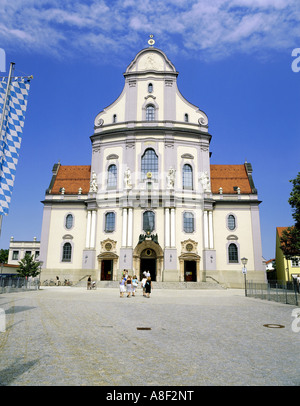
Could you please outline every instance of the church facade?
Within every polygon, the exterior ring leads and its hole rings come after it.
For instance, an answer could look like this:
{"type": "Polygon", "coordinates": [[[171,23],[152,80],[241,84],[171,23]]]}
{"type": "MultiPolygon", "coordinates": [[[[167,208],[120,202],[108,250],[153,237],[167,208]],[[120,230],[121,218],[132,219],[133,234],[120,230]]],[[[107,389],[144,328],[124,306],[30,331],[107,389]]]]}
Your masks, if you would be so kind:
{"type": "Polygon", "coordinates": [[[92,156],[90,165],[65,166],[58,163],[54,165],[52,179],[45,195],[41,238],[40,259],[42,263],[42,279],[61,277],[77,282],[89,275],[95,280],[119,280],[124,269],[140,278],[143,270],[149,270],[153,281],[169,281],[202,282],[213,280],[231,287],[243,287],[243,279],[241,257],[247,257],[248,279],[265,282],[265,271],[262,255],[258,195],[253,182],[251,164],[229,165],[211,165],[210,160],[210,142],[212,137],[208,131],[208,118],[205,113],[185,99],[177,87],[178,72],[162,50],[149,46],[137,54],[124,73],[125,85],[119,97],[95,117],[94,133],[91,137],[92,156]]]}

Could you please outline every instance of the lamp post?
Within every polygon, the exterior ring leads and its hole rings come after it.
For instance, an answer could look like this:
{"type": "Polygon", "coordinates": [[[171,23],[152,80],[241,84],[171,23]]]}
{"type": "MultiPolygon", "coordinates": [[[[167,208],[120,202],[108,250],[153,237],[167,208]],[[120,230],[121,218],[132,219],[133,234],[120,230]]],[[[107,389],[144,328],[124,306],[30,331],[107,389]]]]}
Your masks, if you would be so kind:
{"type": "Polygon", "coordinates": [[[41,279],[41,273],[42,269],[43,261],[39,261],[40,267],[39,280],[39,284],[38,289],[40,289],[41,279]]]}
{"type": "Polygon", "coordinates": [[[245,289],[245,296],[247,296],[247,285],[246,276],[247,272],[246,265],[248,261],[248,259],[244,257],[240,259],[242,260],[241,261],[243,265],[242,271],[244,275],[245,289]]]}

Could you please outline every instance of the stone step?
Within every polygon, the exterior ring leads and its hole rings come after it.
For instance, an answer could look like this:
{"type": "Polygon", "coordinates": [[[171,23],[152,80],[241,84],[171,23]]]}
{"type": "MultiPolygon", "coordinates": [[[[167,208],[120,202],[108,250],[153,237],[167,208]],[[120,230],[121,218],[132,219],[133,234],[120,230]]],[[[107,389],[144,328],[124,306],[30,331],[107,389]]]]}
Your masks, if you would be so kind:
{"type": "MultiPolygon", "coordinates": [[[[153,289],[226,289],[226,287],[216,282],[210,281],[206,282],[152,282],[153,289]]],[[[98,288],[119,288],[119,281],[97,281],[96,284],[98,288]]],[[[87,285],[86,281],[81,281],[73,286],[80,287],[86,287],[87,285]]],[[[138,289],[141,288],[139,283],[138,289]]]]}

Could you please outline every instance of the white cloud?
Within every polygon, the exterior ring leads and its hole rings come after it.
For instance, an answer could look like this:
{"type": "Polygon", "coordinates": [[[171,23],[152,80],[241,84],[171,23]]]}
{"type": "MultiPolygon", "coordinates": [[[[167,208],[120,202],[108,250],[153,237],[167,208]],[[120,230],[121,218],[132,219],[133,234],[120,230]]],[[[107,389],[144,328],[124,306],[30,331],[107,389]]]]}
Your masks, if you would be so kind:
{"type": "Polygon", "coordinates": [[[75,2],[68,0],[61,2],[57,0],[27,0],[25,5],[23,0],[0,0],[0,28],[1,32],[0,47],[41,53],[64,54],[68,49],[68,57],[80,53],[85,55],[97,53],[104,59],[106,54],[127,55],[129,50],[132,55],[141,48],[147,46],[148,34],[154,34],[157,46],[167,52],[186,51],[192,50],[202,57],[208,58],[216,54],[220,57],[236,52],[253,52],[295,47],[300,34],[300,12],[298,0],[146,0],[97,0],[75,2]]]}

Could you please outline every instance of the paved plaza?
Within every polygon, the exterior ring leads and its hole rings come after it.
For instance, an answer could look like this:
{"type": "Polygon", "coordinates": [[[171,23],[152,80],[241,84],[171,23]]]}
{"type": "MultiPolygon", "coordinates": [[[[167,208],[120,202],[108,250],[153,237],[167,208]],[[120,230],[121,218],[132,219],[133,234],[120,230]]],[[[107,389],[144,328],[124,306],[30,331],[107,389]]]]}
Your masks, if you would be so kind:
{"type": "Polygon", "coordinates": [[[150,298],[143,297],[139,288],[136,298],[120,298],[118,288],[105,288],[89,291],[82,287],[44,287],[40,290],[15,293],[4,293],[0,295],[0,308],[5,310],[6,330],[0,333],[0,385],[11,386],[55,385],[145,386],[262,385],[300,385],[300,332],[296,332],[292,325],[295,318],[291,316],[294,306],[245,297],[243,290],[167,289],[154,289],[150,298]],[[285,326],[278,329],[275,325],[285,326]]]}

